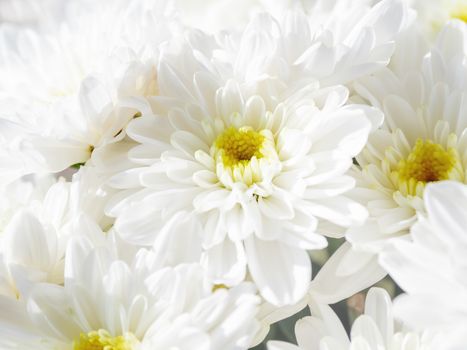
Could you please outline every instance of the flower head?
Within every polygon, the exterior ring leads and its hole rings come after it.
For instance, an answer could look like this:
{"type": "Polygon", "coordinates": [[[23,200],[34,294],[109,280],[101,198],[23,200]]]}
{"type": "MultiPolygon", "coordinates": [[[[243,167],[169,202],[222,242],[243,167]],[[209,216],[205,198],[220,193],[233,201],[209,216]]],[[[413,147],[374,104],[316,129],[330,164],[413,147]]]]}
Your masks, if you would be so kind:
{"type": "MultiPolygon", "coordinates": [[[[353,181],[344,174],[351,165],[352,158],[363,145],[372,125],[367,118],[378,113],[361,106],[344,106],[347,98],[347,90],[341,87],[318,90],[310,86],[271,107],[261,95],[246,93],[236,81],[230,81],[224,86],[219,86],[215,91],[198,88],[196,93],[200,98],[187,108],[185,101],[174,99],[167,116],[146,114],[130,123],[127,130],[129,136],[141,144],[129,151],[129,157],[141,166],[113,177],[112,186],[124,189],[129,182],[139,183],[127,196],[108,209],[108,213],[116,217],[115,228],[125,239],[134,243],[147,244],[167,241],[159,238],[161,233],[170,232],[180,221],[172,219],[185,213],[196,222],[197,234],[206,253],[203,259],[215,282],[232,286],[246,278],[246,267],[264,295],[273,303],[294,303],[305,294],[310,278],[310,262],[304,249],[317,249],[326,245],[325,239],[317,234],[319,218],[344,226],[362,222],[366,218],[365,209],[347,200],[344,193],[353,186],[353,181]],[[286,279],[292,283],[287,287],[281,282],[286,279]]],[[[162,94],[175,88],[172,81],[160,82],[162,94]]]]}
{"type": "MultiPolygon", "coordinates": [[[[463,101],[467,92],[465,82],[456,77],[449,62],[454,62],[464,55],[465,25],[458,22],[450,22],[440,34],[436,43],[428,54],[417,56],[417,50],[412,51],[415,57],[408,58],[405,64],[396,54],[392,67],[376,76],[363,79],[357,86],[357,90],[385,112],[386,119],[382,128],[369,137],[369,142],[361,154],[356,158],[359,166],[354,166],[352,173],[357,182],[356,189],[351,191],[351,196],[369,209],[369,219],[363,226],[350,228],[346,236],[356,249],[355,256],[349,259],[343,269],[350,273],[353,269],[352,259],[362,260],[356,255],[362,250],[372,253],[377,253],[393,238],[408,235],[419,214],[425,213],[424,194],[427,185],[445,180],[466,182],[466,165],[463,158],[466,152],[467,125],[465,124],[463,101]],[[448,44],[453,46],[455,50],[448,50],[448,44]],[[419,64],[412,66],[418,60],[419,64]],[[444,63],[439,65],[439,60],[444,63]]],[[[401,46],[406,47],[406,42],[402,39],[401,46]]],[[[461,64],[457,69],[463,69],[461,64]]],[[[399,50],[399,55],[404,54],[399,50]]]]}
{"type": "Polygon", "coordinates": [[[268,342],[268,350],[301,350],[350,349],[411,350],[423,350],[436,349],[435,336],[429,333],[421,334],[399,327],[393,318],[391,301],[387,292],[379,288],[373,288],[368,291],[365,303],[365,313],[355,320],[350,331],[350,339],[336,315],[328,305],[311,304],[310,309],[313,316],[304,318],[297,322],[295,328],[298,346],[276,341],[268,342]]]}
{"type": "Polygon", "coordinates": [[[258,328],[256,315],[259,298],[255,296],[251,284],[243,284],[230,290],[223,289],[212,292],[212,286],[204,284],[202,271],[198,265],[181,265],[175,268],[163,268],[155,254],[141,249],[129,263],[119,260],[109,247],[93,248],[91,242],[83,237],[76,237],[68,248],[65,282],[63,286],[40,284],[35,286],[28,301],[28,318],[22,319],[22,330],[31,329],[29,336],[21,337],[21,331],[11,334],[6,331],[2,337],[7,337],[23,348],[31,345],[31,338],[40,350],[60,348],[78,350],[135,350],[176,348],[181,349],[195,348],[203,350],[248,348],[258,328]]]}
{"type": "Polygon", "coordinates": [[[383,251],[380,258],[381,264],[390,274],[406,293],[395,300],[395,314],[414,329],[437,329],[447,336],[442,348],[455,349],[465,343],[465,329],[467,322],[465,306],[463,302],[467,289],[463,271],[466,263],[465,252],[467,187],[459,182],[446,181],[430,184],[426,189],[424,199],[426,210],[426,216],[421,216],[411,230],[412,241],[400,240],[395,241],[383,251]]]}

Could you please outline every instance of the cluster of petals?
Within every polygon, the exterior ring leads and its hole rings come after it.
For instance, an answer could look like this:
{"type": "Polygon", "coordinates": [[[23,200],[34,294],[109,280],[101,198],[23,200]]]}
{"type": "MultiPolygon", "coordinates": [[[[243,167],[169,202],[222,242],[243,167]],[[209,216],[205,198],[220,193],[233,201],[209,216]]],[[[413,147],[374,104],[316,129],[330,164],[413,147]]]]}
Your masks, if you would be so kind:
{"type": "Polygon", "coordinates": [[[246,350],[261,343],[271,350],[458,350],[465,341],[465,212],[467,203],[467,5],[461,0],[425,2],[404,0],[207,0],[46,0],[41,8],[33,0],[0,1],[0,298],[0,348],[10,350],[168,350],[246,350]],[[348,336],[343,324],[328,304],[339,302],[374,285],[388,273],[406,293],[395,300],[394,314],[390,295],[379,287],[368,291],[363,315],[357,317],[348,336]],[[296,322],[297,345],[279,341],[264,342],[271,325],[307,307],[312,315],[296,322]],[[440,342],[443,331],[450,336],[440,342]]]}

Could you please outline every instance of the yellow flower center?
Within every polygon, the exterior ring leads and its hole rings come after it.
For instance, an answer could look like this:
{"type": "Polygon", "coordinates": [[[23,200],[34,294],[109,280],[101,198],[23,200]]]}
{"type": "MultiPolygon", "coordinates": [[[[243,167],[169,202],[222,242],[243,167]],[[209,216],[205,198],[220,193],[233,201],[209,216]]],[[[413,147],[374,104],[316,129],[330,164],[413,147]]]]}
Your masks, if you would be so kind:
{"type": "Polygon", "coordinates": [[[222,158],[222,162],[225,167],[234,167],[238,165],[247,165],[254,156],[258,159],[263,158],[262,148],[265,136],[249,127],[242,127],[238,129],[231,127],[224,131],[221,135],[218,136],[214,144],[222,158]]]}
{"type": "Polygon", "coordinates": [[[452,134],[450,137],[451,141],[447,145],[451,145],[446,148],[441,145],[428,140],[424,140],[418,139],[412,150],[409,154],[406,159],[400,160],[396,168],[392,173],[393,180],[398,184],[399,191],[405,195],[416,196],[422,196],[424,188],[427,183],[451,179],[449,180],[463,181],[463,170],[457,150],[452,145],[456,143],[456,136],[452,134]]]}
{"type": "Polygon", "coordinates": [[[229,287],[228,287],[224,284],[214,284],[212,288],[212,292],[216,292],[218,290],[225,289],[229,289],[229,287]]]}
{"type": "Polygon", "coordinates": [[[467,23],[467,3],[463,2],[465,3],[461,3],[457,4],[451,12],[450,14],[451,18],[462,20],[462,21],[467,23]]]}
{"type": "Polygon", "coordinates": [[[97,331],[92,331],[88,333],[81,333],[79,339],[74,342],[73,346],[73,350],[133,350],[134,346],[137,342],[136,338],[132,334],[128,334],[124,336],[113,337],[105,330],[101,329],[97,331]]]}
{"type": "Polygon", "coordinates": [[[446,150],[440,145],[432,142],[419,139],[412,150],[407,159],[400,161],[398,165],[398,171],[400,178],[407,181],[413,179],[426,183],[431,182],[445,180],[449,179],[451,170],[453,169],[456,163],[456,154],[455,150],[451,148],[446,150]]]}

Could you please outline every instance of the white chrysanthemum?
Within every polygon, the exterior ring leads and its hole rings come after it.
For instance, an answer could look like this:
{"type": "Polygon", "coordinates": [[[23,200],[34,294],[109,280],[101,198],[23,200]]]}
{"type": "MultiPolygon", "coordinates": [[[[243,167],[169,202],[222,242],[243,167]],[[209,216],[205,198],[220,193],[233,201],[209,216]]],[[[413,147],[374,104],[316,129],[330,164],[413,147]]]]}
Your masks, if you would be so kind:
{"type": "Polygon", "coordinates": [[[63,282],[63,248],[59,243],[59,238],[56,231],[57,221],[60,221],[56,210],[52,211],[50,207],[51,194],[60,191],[61,183],[56,183],[52,177],[37,178],[32,181],[25,181],[19,180],[2,189],[2,197],[0,203],[0,295],[16,298],[24,298],[33,283],[44,281],[59,283],[63,282]]]}
{"type": "MultiPolygon", "coordinates": [[[[255,15],[242,31],[220,33],[214,38],[199,31],[194,31],[186,35],[191,50],[176,54],[169,61],[185,74],[184,83],[189,84],[197,70],[208,70],[224,82],[233,78],[254,89],[264,89],[264,97],[270,94],[269,100],[277,102],[278,94],[287,95],[313,81],[319,80],[321,86],[344,84],[373,72],[384,66],[388,63],[394,48],[394,41],[400,31],[409,23],[411,18],[405,5],[399,0],[385,0],[372,7],[367,1],[328,0],[314,2],[305,6],[297,2],[287,11],[283,10],[275,16],[265,13],[255,15]],[[266,77],[273,79],[276,85],[263,84],[266,77]],[[189,61],[180,60],[179,55],[194,56],[189,61]]],[[[192,96],[187,96],[183,90],[178,90],[189,100],[192,96]]],[[[162,54],[167,57],[167,49],[162,54]]]]}
{"type": "MultiPolygon", "coordinates": [[[[297,10],[306,14],[311,28],[318,36],[327,31],[335,35],[335,43],[327,42],[332,45],[345,42],[349,33],[346,28],[352,28],[362,26],[358,31],[364,27],[362,17],[368,14],[373,5],[380,1],[370,0],[320,0],[316,1],[290,0],[242,0],[238,1],[228,0],[205,1],[185,0],[177,0],[173,3],[182,22],[194,28],[199,28],[208,33],[216,33],[222,30],[242,31],[251,19],[259,13],[266,12],[279,20],[287,12],[297,10]]],[[[382,19],[377,16],[392,16],[394,27],[400,19],[395,13],[389,14],[383,14],[388,9],[384,6],[370,15],[378,25],[382,23],[382,19]]],[[[302,27],[293,29],[306,37],[308,29],[306,25],[302,27]]],[[[305,42],[293,44],[308,45],[305,42]]],[[[378,37],[383,32],[376,32],[378,37]]],[[[288,25],[284,25],[284,30],[288,25]]]]}
{"type": "Polygon", "coordinates": [[[467,290],[467,280],[465,276],[467,240],[467,185],[447,181],[429,185],[426,190],[424,199],[427,217],[420,217],[419,221],[413,227],[411,233],[413,241],[398,240],[389,248],[383,252],[380,259],[383,266],[407,294],[395,299],[395,314],[415,329],[434,328],[446,333],[446,340],[442,349],[458,350],[464,347],[467,340],[465,330],[467,326],[467,307],[465,301],[467,290]],[[447,335],[453,336],[449,341],[447,335]]]}
{"type": "Polygon", "coordinates": [[[62,349],[85,350],[94,349],[137,350],[195,349],[204,350],[231,349],[247,349],[257,329],[256,315],[259,298],[254,295],[254,287],[250,284],[245,284],[229,290],[221,288],[212,293],[212,286],[204,284],[202,272],[198,265],[181,265],[175,268],[159,268],[157,257],[149,251],[140,250],[130,264],[114,258],[108,249],[92,249],[88,241],[82,238],[74,241],[69,247],[66,264],[66,277],[64,287],[45,284],[35,286],[28,303],[29,322],[24,314],[8,316],[1,312],[0,322],[10,321],[9,326],[1,330],[3,342],[7,336],[16,344],[15,349],[62,349]],[[7,332],[15,327],[21,326],[26,336],[21,336],[21,330],[16,334],[11,335],[7,332]],[[31,335],[26,333],[32,329],[31,335]]]}
{"type": "Polygon", "coordinates": [[[273,341],[268,343],[268,350],[377,350],[421,350],[438,349],[435,345],[435,339],[432,334],[426,333],[420,335],[414,332],[408,331],[399,326],[394,322],[390,297],[385,290],[378,288],[372,288],[368,293],[365,303],[365,313],[357,318],[353,324],[350,333],[350,340],[344,327],[339,319],[329,306],[325,305],[313,304],[310,308],[313,316],[303,318],[296,323],[295,330],[298,346],[283,342],[273,341]]]}
{"type": "Polygon", "coordinates": [[[60,19],[60,26],[47,30],[35,30],[5,26],[1,26],[2,54],[0,58],[2,76],[6,77],[0,83],[1,93],[8,97],[36,104],[50,104],[64,97],[78,95],[82,80],[89,75],[102,75],[113,90],[124,89],[134,81],[118,82],[122,78],[123,68],[137,70],[138,60],[147,59],[153,55],[158,44],[170,37],[170,26],[175,25],[171,19],[170,12],[165,0],[150,2],[145,0],[137,1],[112,1],[105,0],[101,3],[90,3],[84,0],[70,2],[65,8],[66,17],[60,19]],[[133,66],[120,66],[119,63],[126,63],[128,60],[133,66]],[[154,29],[156,33],[143,33],[150,28],[154,29]],[[101,35],[90,35],[97,32],[101,35]],[[164,15],[169,16],[164,21],[164,15]]]}
{"type": "MultiPolygon", "coordinates": [[[[353,168],[352,174],[357,181],[356,188],[351,191],[351,197],[368,208],[370,215],[364,226],[349,228],[346,237],[358,251],[344,259],[342,268],[348,272],[353,271],[370,259],[392,238],[407,235],[417,218],[417,213],[424,213],[423,194],[427,183],[445,180],[466,182],[467,126],[465,115],[467,113],[464,101],[467,96],[465,73],[465,60],[467,29],[465,24],[458,22],[452,22],[442,31],[434,47],[424,58],[420,57],[418,65],[423,68],[416,70],[403,70],[404,65],[393,67],[393,71],[388,70],[367,79],[357,86],[357,90],[375,105],[381,108],[385,114],[385,121],[383,127],[372,134],[365,149],[357,158],[359,166],[353,168]]],[[[416,60],[408,56],[405,60],[408,67],[416,60]]],[[[404,64],[400,57],[396,57],[395,62],[404,64]]]]}
{"type": "Polygon", "coordinates": [[[259,95],[244,92],[235,81],[229,81],[225,86],[217,88],[213,79],[205,71],[195,74],[196,85],[190,93],[192,103],[185,108],[187,100],[176,99],[187,94],[187,87],[180,86],[180,78],[164,61],[160,68],[159,83],[161,94],[167,93],[168,97],[152,99],[155,110],[162,103],[169,104],[167,117],[146,113],[129,124],[127,132],[130,137],[142,144],[129,151],[129,157],[142,166],[119,174],[111,180],[113,186],[127,190],[119,194],[113,205],[109,207],[109,214],[117,216],[115,228],[127,240],[140,244],[164,243],[171,227],[179,224],[181,217],[189,215],[201,224],[191,226],[199,231],[206,254],[203,260],[216,283],[233,285],[245,279],[246,267],[265,298],[274,304],[287,304],[297,302],[307,290],[311,269],[309,258],[305,250],[323,248],[327,241],[316,233],[319,218],[347,227],[366,219],[365,209],[348,200],[344,195],[353,185],[353,180],[345,175],[354,157],[365,144],[371,125],[367,117],[376,119],[379,112],[364,106],[353,105],[345,106],[348,96],[347,89],[340,87],[318,90],[312,85],[298,91],[274,106],[259,95]]]}
{"type": "Polygon", "coordinates": [[[262,14],[255,17],[241,34],[226,35],[220,39],[227,55],[226,59],[233,65],[235,77],[249,83],[258,83],[266,75],[274,77],[281,83],[276,89],[295,87],[308,83],[312,78],[319,80],[322,86],[326,85],[343,84],[371,73],[387,64],[394,49],[394,39],[410,20],[406,6],[399,0],[385,0],[372,7],[365,1],[354,1],[340,0],[330,1],[314,1],[311,6],[304,6],[305,10],[299,5],[288,11],[284,11],[277,19],[267,14],[262,14]]]}
{"type": "MultiPolygon", "coordinates": [[[[347,90],[339,88],[317,91],[316,77],[325,85],[338,80],[344,82],[368,73],[386,63],[392,51],[392,40],[405,22],[405,7],[398,1],[385,1],[372,9],[365,7],[364,19],[354,16],[351,22],[356,27],[351,36],[346,36],[344,28],[332,23],[323,33],[314,27],[302,11],[292,11],[280,25],[269,15],[259,16],[252,21],[238,41],[235,35],[221,37],[221,44],[198,32],[188,33],[188,45],[179,45],[163,52],[158,71],[159,97],[148,97],[150,107],[141,111],[144,116],[129,123],[128,136],[142,144],[129,152],[130,159],[144,166],[140,169],[131,169],[112,179],[114,187],[125,189],[108,209],[110,215],[117,216],[116,229],[127,239],[139,244],[166,243],[170,230],[165,228],[179,224],[179,219],[189,213],[201,221],[201,227],[194,223],[189,231],[200,230],[205,251],[203,259],[211,277],[219,283],[233,285],[246,278],[245,266],[267,300],[275,304],[295,303],[306,291],[310,276],[309,258],[303,249],[319,248],[325,244],[322,237],[310,235],[316,229],[318,216],[341,226],[348,227],[364,219],[364,210],[347,201],[343,194],[354,185],[345,175],[352,157],[364,143],[370,125],[361,118],[364,114],[377,126],[380,114],[360,106],[341,107],[347,102],[347,90]],[[335,35],[347,44],[331,46],[331,58],[323,53],[323,39],[334,30],[335,35]],[[353,41],[369,44],[364,50],[353,41]],[[364,41],[365,34],[373,36],[376,40],[364,41]],[[330,64],[330,69],[323,73],[322,64],[330,64]],[[365,53],[356,59],[354,50],[365,53]]],[[[333,13],[324,9],[320,13],[321,23],[333,13]]],[[[318,229],[332,234],[335,226],[318,229]]]]}
{"type": "MultiPolygon", "coordinates": [[[[358,24],[350,38],[342,28],[334,34],[347,44],[333,46],[331,59],[319,49],[328,32],[318,33],[301,10],[293,11],[279,25],[271,16],[258,16],[247,28],[238,42],[236,36],[225,36],[219,48],[217,42],[199,32],[189,33],[188,44],[163,51],[158,72],[160,97],[148,98],[154,117],[148,108],[142,110],[143,117],[132,121],[127,134],[141,145],[128,152],[131,159],[144,167],[130,170],[112,179],[113,186],[126,190],[118,196],[108,210],[110,215],[117,216],[116,228],[122,236],[136,243],[149,244],[155,241],[165,244],[170,231],[167,227],[178,225],[185,212],[194,215],[202,224],[192,224],[190,231],[200,230],[206,252],[203,258],[211,277],[219,283],[234,285],[245,278],[246,267],[268,301],[277,304],[295,303],[305,294],[310,276],[309,258],[303,249],[318,248],[324,245],[322,237],[310,235],[317,227],[317,216],[346,227],[361,221],[365,215],[361,207],[356,207],[342,195],[354,185],[344,176],[352,157],[364,143],[370,125],[361,118],[364,114],[378,125],[379,114],[364,107],[342,107],[347,101],[347,90],[340,88],[317,91],[316,78],[326,85],[336,80],[344,82],[365,74],[384,64],[392,51],[392,40],[405,22],[405,9],[399,1],[384,1],[357,20],[358,24]],[[354,56],[355,40],[361,43],[365,33],[375,37],[357,60],[354,56]],[[320,75],[322,64],[331,64],[330,70],[320,75]]],[[[335,227],[319,228],[331,232],[335,227]]]]}
{"type": "Polygon", "coordinates": [[[122,131],[130,119],[134,117],[136,110],[127,107],[125,99],[132,96],[158,93],[155,84],[155,63],[159,44],[173,35],[171,17],[167,15],[165,1],[131,1],[105,2],[88,7],[83,0],[82,8],[74,2],[69,6],[77,11],[53,31],[38,32],[5,26],[0,30],[1,41],[0,73],[3,78],[0,84],[0,99],[4,107],[1,112],[2,123],[14,125],[16,130],[16,138],[9,136],[17,144],[6,145],[14,151],[15,147],[23,152],[22,173],[39,172],[58,172],[73,164],[87,162],[93,151],[121,140],[126,135],[122,131]]]}
{"type": "Polygon", "coordinates": [[[0,254],[2,267],[1,276],[2,281],[1,294],[15,297],[23,301],[33,284],[45,281],[58,284],[63,283],[63,267],[67,242],[71,235],[85,235],[93,239],[97,245],[106,245],[106,239],[113,240],[113,233],[105,237],[102,231],[110,228],[113,221],[104,215],[103,208],[109,195],[102,184],[103,180],[90,167],[82,167],[79,172],[74,175],[72,183],[62,180],[56,181],[51,177],[36,177],[32,180],[18,180],[3,188],[0,203],[0,254]]]}

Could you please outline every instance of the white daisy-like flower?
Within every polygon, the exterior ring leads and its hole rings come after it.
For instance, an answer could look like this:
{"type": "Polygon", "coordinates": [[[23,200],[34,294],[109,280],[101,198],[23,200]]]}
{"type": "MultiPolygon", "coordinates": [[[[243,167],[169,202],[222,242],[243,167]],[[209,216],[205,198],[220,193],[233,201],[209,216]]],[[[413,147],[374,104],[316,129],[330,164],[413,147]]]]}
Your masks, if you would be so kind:
{"type": "MultiPolygon", "coordinates": [[[[398,34],[413,18],[401,0],[385,0],[372,7],[368,1],[357,1],[337,0],[335,1],[316,1],[306,6],[297,2],[287,11],[283,10],[275,16],[267,13],[256,14],[242,32],[224,32],[213,37],[198,31],[188,32],[186,36],[189,44],[187,49],[170,54],[170,50],[163,50],[162,54],[179,72],[183,72],[183,84],[192,86],[195,73],[200,70],[207,70],[223,83],[231,79],[235,79],[255,91],[262,90],[264,99],[274,104],[298,89],[318,80],[321,87],[347,83],[376,71],[388,63],[394,49],[394,41],[398,34]]],[[[183,88],[176,91],[188,101],[194,97],[183,88]]]]}
{"type": "Polygon", "coordinates": [[[0,83],[1,96],[22,102],[26,100],[35,105],[50,104],[64,97],[78,95],[82,82],[87,76],[92,75],[96,78],[102,78],[114,90],[121,90],[134,82],[127,76],[128,81],[121,82],[125,70],[138,70],[138,59],[143,60],[152,56],[158,44],[170,37],[170,27],[174,26],[168,5],[162,0],[151,2],[145,0],[137,1],[111,1],[105,0],[98,4],[82,0],[70,3],[64,9],[66,15],[55,28],[48,30],[35,30],[4,26],[0,27],[2,51],[0,70],[5,78],[0,83]],[[158,33],[142,34],[151,27],[158,33]],[[119,65],[128,61],[134,66],[119,65]],[[98,36],[90,34],[100,32],[98,36]],[[137,26],[134,21],[139,21],[137,26]],[[111,24],[113,29],[109,30],[111,24]],[[166,14],[168,18],[164,20],[166,14]]]}
{"type": "Polygon", "coordinates": [[[122,140],[125,135],[122,130],[137,111],[127,106],[125,99],[135,95],[156,94],[155,77],[155,62],[159,44],[174,35],[173,21],[165,1],[128,1],[106,2],[88,7],[83,0],[81,8],[74,1],[69,7],[77,10],[52,31],[34,31],[5,26],[0,29],[2,55],[0,59],[0,74],[4,77],[0,83],[0,99],[5,107],[1,113],[2,122],[14,125],[17,131],[15,140],[22,141],[10,146],[12,158],[17,155],[13,150],[18,149],[24,153],[22,173],[41,172],[58,172],[76,163],[84,163],[90,158],[93,151],[122,140]]]}
{"type": "Polygon", "coordinates": [[[444,334],[446,339],[441,349],[459,350],[463,348],[467,340],[465,330],[467,326],[467,307],[465,301],[465,297],[467,293],[467,281],[465,277],[465,270],[467,263],[465,252],[467,247],[467,186],[458,182],[447,181],[429,185],[425,192],[424,201],[426,209],[426,217],[422,215],[411,230],[412,240],[397,240],[383,252],[380,259],[383,266],[407,294],[398,297],[395,301],[395,314],[414,329],[435,329],[440,331],[444,334]]]}
{"type": "MultiPolygon", "coordinates": [[[[366,79],[356,87],[359,93],[385,112],[385,121],[383,127],[372,134],[363,152],[356,158],[359,165],[354,167],[351,173],[357,182],[355,189],[351,191],[351,197],[369,209],[369,218],[363,226],[350,228],[347,232],[346,236],[356,250],[343,259],[342,268],[347,273],[353,272],[371,259],[393,238],[408,235],[411,227],[416,221],[418,213],[424,213],[425,209],[423,197],[426,184],[443,180],[466,182],[467,126],[465,117],[466,109],[464,101],[466,97],[465,61],[467,26],[460,22],[452,22],[441,32],[435,45],[425,57],[420,57],[418,65],[422,69],[405,71],[400,66],[366,79]]],[[[407,56],[406,60],[408,66],[417,60],[407,56]]],[[[400,57],[395,62],[404,64],[400,57]]]]}
{"type": "Polygon", "coordinates": [[[371,127],[370,119],[378,119],[379,112],[366,106],[346,105],[348,92],[343,86],[319,90],[313,84],[274,104],[260,95],[245,92],[233,79],[222,87],[206,71],[195,74],[195,85],[189,93],[189,87],[182,85],[183,76],[162,59],[159,71],[159,86],[164,99],[156,97],[150,101],[156,113],[165,103],[167,115],[155,115],[148,112],[129,123],[127,134],[141,145],[129,151],[129,157],[142,167],[128,170],[114,177],[110,182],[114,187],[125,189],[108,208],[108,214],[117,217],[115,228],[126,240],[139,244],[163,243],[173,226],[179,225],[180,217],[191,215],[197,223],[193,228],[199,230],[205,252],[203,260],[215,282],[231,286],[245,279],[246,267],[265,298],[273,304],[293,304],[306,293],[310,279],[311,265],[305,249],[317,249],[326,246],[326,240],[316,233],[319,218],[346,227],[365,221],[366,209],[346,199],[345,193],[354,185],[352,179],[344,174],[351,167],[352,159],[363,147],[371,127]],[[183,99],[188,93],[191,99],[183,99]]]}
{"type": "Polygon", "coordinates": [[[264,14],[254,17],[242,33],[223,36],[220,40],[234,69],[235,76],[242,81],[256,84],[266,75],[273,77],[283,84],[282,88],[295,87],[309,83],[310,79],[316,79],[320,81],[321,86],[343,84],[376,71],[388,63],[394,49],[394,41],[399,32],[409,23],[412,17],[403,3],[397,0],[384,0],[373,6],[367,1],[324,0],[311,2],[307,5],[299,6],[298,2],[289,11],[285,11],[277,18],[264,14]]]}
{"type": "Polygon", "coordinates": [[[2,189],[2,198],[0,205],[0,294],[6,296],[24,300],[33,284],[40,282],[63,283],[63,264],[64,248],[57,231],[60,221],[60,203],[56,203],[58,207],[51,208],[51,202],[60,198],[65,190],[61,183],[56,183],[52,177],[37,177],[32,181],[19,180],[2,189]]]}
{"type": "Polygon", "coordinates": [[[427,332],[420,334],[405,329],[394,321],[391,300],[387,292],[380,288],[371,288],[367,295],[365,303],[365,312],[354,321],[349,336],[337,315],[326,305],[314,304],[310,305],[312,316],[303,318],[296,323],[295,330],[298,346],[283,342],[275,341],[268,342],[268,350],[347,350],[423,350],[438,349],[435,335],[427,332]]]}
{"type": "Polygon", "coordinates": [[[66,182],[62,177],[58,182],[51,176],[41,177],[37,176],[30,180],[23,179],[12,183],[2,189],[2,197],[0,201],[0,251],[2,290],[1,294],[24,300],[32,286],[38,282],[63,283],[63,267],[67,242],[72,235],[85,235],[92,239],[96,246],[104,245],[115,240],[112,232],[104,236],[103,230],[108,231],[114,221],[104,215],[103,208],[109,196],[104,186],[102,177],[95,174],[94,168],[82,167],[79,172],[74,175],[71,182],[66,182]]]}
{"type": "MultiPolygon", "coordinates": [[[[354,34],[370,23],[364,24],[367,19],[362,19],[362,15],[369,15],[374,22],[371,26],[386,26],[390,23],[383,24],[384,17],[392,16],[394,29],[398,24],[399,19],[394,10],[382,5],[378,10],[371,8],[379,1],[371,0],[322,0],[314,1],[292,0],[242,0],[238,1],[228,0],[213,1],[175,0],[174,4],[181,21],[193,28],[200,28],[205,32],[214,34],[224,30],[241,32],[253,17],[259,13],[266,12],[277,19],[282,19],[287,12],[295,12],[284,24],[283,29],[297,19],[303,22],[304,18],[296,18],[300,16],[307,15],[310,24],[303,26],[304,23],[299,23],[300,28],[291,29],[302,34],[304,38],[312,40],[317,38],[307,38],[308,30],[313,30],[315,37],[331,33],[334,38],[327,41],[328,49],[333,50],[340,44],[349,45],[347,28],[363,27],[357,29],[354,34]]],[[[375,33],[377,37],[383,35],[380,27],[375,33]]],[[[305,47],[309,44],[307,41],[300,43],[293,43],[305,47]]],[[[338,49],[343,53],[345,48],[338,49]]]]}
{"type": "MultiPolygon", "coordinates": [[[[81,238],[73,241],[69,248],[66,264],[66,278],[64,286],[44,284],[35,287],[28,302],[29,322],[24,314],[13,315],[8,328],[0,330],[3,339],[8,336],[15,349],[62,349],[85,350],[94,349],[137,350],[195,349],[204,350],[227,349],[247,349],[257,329],[256,315],[259,298],[254,295],[254,287],[250,284],[245,284],[229,290],[221,288],[212,293],[212,285],[206,285],[199,265],[181,265],[175,268],[159,268],[157,257],[149,251],[140,250],[130,264],[114,258],[108,249],[93,249],[86,239],[81,238]],[[22,331],[9,333],[16,326],[22,326],[22,331]],[[34,330],[28,335],[27,330],[34,330]]],[[[0,323],[10,317],[1,311],[0,323]]]]}
{"type": "Polygon", "coordinates": [[[303,11],[292,11],[281,25],[270,16],[262,15],[253,20],[238,41],[236,35],[220,37],[220,43],[199,32],[188,33],[188,44],[164,51],[158,69],[158,84],[161,97],[148,98],[151,109],[142,110],[143,116],[132,121],[127,131],[130,137],[142,145],[129,151],[129,158],[143,167],[131,169],[113,178],[112,185],[123,190],[108,208],[108,214],[117,217],[116,230],[126,239],[138,244],[165,243],[172,227],[187,213],[198,221],[192,228],[199,230],[205,252],[202,260],[212,278],[218,283],[233,285],[245,279],[247,271],[259,287],[261,294],[274,305],[293,304],[304,296],[310,279],[310,261],[304,249],[316,249],[326,245],[323,237],[311,234],[317,230],[318,217],[323,218],[319,230],[332,235],[336,225],[348,227],[365,219],[365,209],[346,200],[345,194],[354,184],[344,175],[353,157],[363,145],[371,126],[368,119],[378,126],[379,112],[360,106],[345,106],[349,93],[342,87],[319,90],[316,78],[324,85],[336,80],[344,82],[366,74],[386,63],[392,51],[392,40],[406,21],[405,7],[398,1],[385,1],[371,9],[366,7],[364,19],[353,17],[355,29],[351,37],[335,32],[347,44],[331,46],[332,56],[318,54],[326,36],[336,26],[331,24],[326,33],[313,29],[303,11]],[[365,33],[375,37],[357,60],[352,50],[360,51],[354,40],[361,44],[365,33]],[[316,74],[324,62],[333,66],[324,74],[316,74]],[[326,219],[334,224],[324,227],[326,219]]]}

